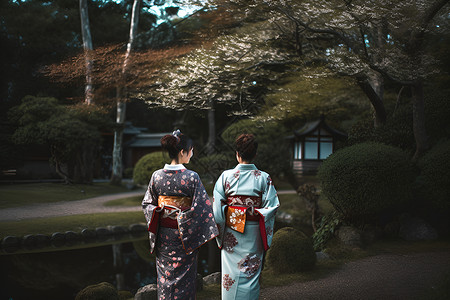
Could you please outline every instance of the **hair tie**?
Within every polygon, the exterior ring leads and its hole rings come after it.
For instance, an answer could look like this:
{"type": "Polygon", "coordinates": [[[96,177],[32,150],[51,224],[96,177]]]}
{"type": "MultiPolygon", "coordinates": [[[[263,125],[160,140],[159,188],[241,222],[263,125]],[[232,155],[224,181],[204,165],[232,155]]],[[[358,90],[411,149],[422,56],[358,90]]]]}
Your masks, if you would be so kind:
{"type": "Polygon", "coordinates": [[[181,135],[181,131],[178,129],[175,131],[173,131],[172,135],[176,137],[177,139],[177,143],[180,142],[180,138],[179,135],[181,135]]]}

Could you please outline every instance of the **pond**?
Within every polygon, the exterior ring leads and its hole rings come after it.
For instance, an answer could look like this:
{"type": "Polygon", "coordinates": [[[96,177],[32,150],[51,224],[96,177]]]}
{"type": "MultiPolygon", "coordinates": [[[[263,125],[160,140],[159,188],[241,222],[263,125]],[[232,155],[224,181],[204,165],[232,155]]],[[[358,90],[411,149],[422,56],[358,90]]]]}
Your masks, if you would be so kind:
{"type": "MultiPolygon", "coordinates": [[[[155,257],[149,253],[148,237],[142,236],[125,242],[106,244],[88,244],[83,248],[64,250],[66,249],[54,249],[54,251],[6,254],[0,255],[1,279],[0,299],[12,299],[16,300],[43,299],[49,300],[74,299],[77,293],[87,286],[105,281],[117,286],[117,277],[121,281],[122,289],[129,291],[133,294],[141,287],[149,284],[156,283],[156,276],[155,257]],[[120,263],[117,262],[117,249],[121,250],[120,263]],[[115,256],[113,248],[116,252],[115,256]]],[[[218,248],[214,245],[216,247],[206,246],[202,247],[199,258],[198,272],[203,275],[208,274],[208,262],[209,249],[218,248]]]]}

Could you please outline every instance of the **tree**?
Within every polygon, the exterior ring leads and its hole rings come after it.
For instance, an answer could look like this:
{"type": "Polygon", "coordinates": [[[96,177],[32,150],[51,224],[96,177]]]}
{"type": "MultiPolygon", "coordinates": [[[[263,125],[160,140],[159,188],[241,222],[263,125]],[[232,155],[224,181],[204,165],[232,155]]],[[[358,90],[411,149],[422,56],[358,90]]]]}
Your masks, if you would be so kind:
{"type": "Polygon", "coordinates": [[[81,29],[82,33],[83,45],[85,55],[86,73],[85,99],[86,104],[91,104],[93,100],[92,71],[92,66],[93,62],[90,57],[93,49],[91,33],[90,29],[89,20],[87,0],[80,0],[80,9],[81,29]]]}
{"type": "MultiPolygon", "coordinates": [[[[123,138],[123,132],[126,114],[126,104],[124,100],[126,96],[126,88],[124,84],[119,84],[116,91],[117,105],[116,121],[117,125],[114,131],[114,142],[112,160],[113,160],[112,173],[110,183],[114,185],[120,185],[122,178],[122,160],[123,138]]],[[[130,64],[130,58],[135,39],[136,38],[139,20],[140,0],[134,0],[132,10],[132,15],[130,25],[130,31],[129,40],[123,64],[121,75],[123,79],[127,76],[127,72],[130,64]]]]}
{"type": "Polygon", "coordinates": [[[388,79],[410,88],[413,96],[414,120],[414,130],[416,141],[416,149],[415,158],[421,155],[427,147],[427,137],[423,120],[423,80],[436,71],[433,61],[425,52],[424,41],[435,28],[430,26],[436,16],[445,15],[448,9],[448,0],[425,1],[421,0],[397,1],[393,0],[373,1],[346,0],[324,1],[273,1],[259,0],[245,1],[233,0],[237,4],[250,3],[266,14],[266,18],[280,30],[280,36],[298,55],[304,56],[306,51],[320,59],[337,72],[354,77],[371,102],[376,114],[375,124],[384,123],[387,118],[383,102],[383,80],[388,79]]]}
{"type": "Polygon", "coordinates": [[[22,104],[13,108],[9,113],[11,122],[18,126],[13,135],[13,139],[17,144],[28,145],[39,144],[48,146],[51,154],[51,162],[55,167],[57,173],[68,183],[74,182],[81,183],[92,183],[94,163],[101,142],[100,130],[108,127],[107,117],[98,107],[82,105],[77,106],[60,104],[57,99],[28,96],[22,100],[22,104]]]}
{"type": "Polygon", "coordinates": [[[267,45],[273,38],[274,32],[262,24],[254,24],[238,29],[235,33],[218,37],[212,44],[201,47],[181,58],[172,62],[160,72],[161,76],[155,84],[153,89],[146,91],[138,91],[135,96],[146,101],[150,104],[181,110],[188,107],[207,111],[209,123],[208,146],[207,153],[213,152],[216,134],[215,130],[214,111],[216,103],[228,104],[231,114],[245,116],[253,113],[247,109],[249,103],[258,101],[258,97],[267,86],[269,82],[275,81],[282,73],[279,69],[287,68],[289,61],[287,54],[267,45]]]}

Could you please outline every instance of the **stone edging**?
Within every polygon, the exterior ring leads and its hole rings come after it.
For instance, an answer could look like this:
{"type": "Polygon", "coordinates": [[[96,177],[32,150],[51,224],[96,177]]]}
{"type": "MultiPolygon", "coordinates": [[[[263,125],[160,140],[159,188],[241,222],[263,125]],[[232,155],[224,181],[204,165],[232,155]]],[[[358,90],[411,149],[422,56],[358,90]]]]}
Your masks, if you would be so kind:
{"type": "Polygon", "coordinates": [[[95,229],[90,229],[86,228],[78,232],[73,231],[59,232],[55,232],[51,235],[37,234],[30,234],[22,237],[12,236],[7,236],[1,240],[0,247],[0,254],[9,254],[29,252],[34,252],[58,250],[63,250],[70,247],[109,242],[119,242],[123,240],[135,239],[146,236],[147,232],[147,226],[143,223],[136,223],[127,227],[121,226],[115,226],[99,227],[95,229]]]}

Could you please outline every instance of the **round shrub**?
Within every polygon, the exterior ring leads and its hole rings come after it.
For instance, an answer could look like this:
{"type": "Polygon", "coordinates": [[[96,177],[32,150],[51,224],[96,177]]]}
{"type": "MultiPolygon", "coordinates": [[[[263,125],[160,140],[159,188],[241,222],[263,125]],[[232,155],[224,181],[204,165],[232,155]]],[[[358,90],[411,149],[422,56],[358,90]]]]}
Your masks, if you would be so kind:
{"type": "Polygon", "coordinates": [[[416,170],[409,157],[404,151],[395,147],[373,142],[367,142],[344,148],[329,156],[320,166],[318,174],[321,184],[323,194],[344,217],[348,221],[353,222],[366,221],[371,217],[376,217],[379,213],[388,209],[399,208],[411,199],[413,186],[416,176],[416,170]]]}
{"type": "Polygon", "coordinates": [[[98,284],[88,286],[82,290],[76,295],[75,300],[90,300],[94,299],[101,300],[119,300],[118,292],[115,287],[111,284],[107,282],[103,282],[98,284]]]}
{"type": "Polygon", "coordinates": [[[316,255],[313,246],[312,240],[302,232],[291,227],[284,227],[277,231],[274,235],[271,247],[268,252],[266,257],[268,266],[276,273],[291,273],[311,270],[315,266],[316,260],[316,255]]]}
{"type": "Polygon", "coordinates": [[[163,168],[165,163],[169,160],[167,156],[164,152],[154,152],[144,156],[136,163],[133,174],[133,179],[136,184],[141,185],[147,185],[154,171],[163,168]]]}
{"type": "Polygon", "coordinates": [[[444,140],[436,145],[419,160],[419,166],[421,170],[421,176],[424,186],[423,192],[425,198],[431,202],[437,208],[445,210],[450,210],[450,140],[444,140]]]}

